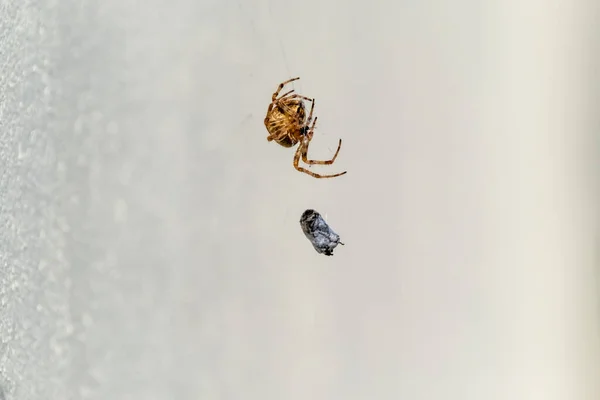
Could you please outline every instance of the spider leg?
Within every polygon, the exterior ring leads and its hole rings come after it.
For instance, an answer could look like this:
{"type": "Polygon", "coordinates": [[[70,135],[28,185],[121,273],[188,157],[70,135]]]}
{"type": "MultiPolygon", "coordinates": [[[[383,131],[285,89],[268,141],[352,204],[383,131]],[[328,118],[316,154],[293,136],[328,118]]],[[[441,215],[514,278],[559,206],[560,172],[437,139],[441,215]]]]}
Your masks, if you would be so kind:
{"type": "Polygon", "coordinates": [[[347,170],[341,173],[330,175],[321,175],[308,170],[304,168],[299,166],[299,160],[303,152],[305,152],[305,144],[301,142],[295,154],[293,162],[294,167],[299,171],[307,174],[316,178],[330,178],[337,177],[343,175],[347,173],[347,170]]]}
{"type": "Polygon", "coordinates": [[[275,100],[278,101],[284,98],[289,95],[295,91],[294,89],[291,90],[282,95],[278,98],[275,100]]]}
{"type": "MultiPolygon", "coordinates": [[[[286,101],[290,99],[299,98],[310,102],[314,102],[314,99],[308,98],[308,97],[297,94],[293,94],[285,98],[286,101]]],[[[276,104],[281,107],[284,107],[285,102],[280,101],[283,100],[285,96],[283,96],[275,100],[272,104],[276,104]]],[[[286,93],[286,95],[287,95],[293,91],[289,91],[291,92],[286,93]]]]}
{"type": "MultiPolygon", "coordinates": [[[[276,105],[284,111],[284,113],[291,115],[296,114],[298,110],[300,108],[304,105],[301,103],[298,104],[298,109],[293,109],[290,105],[285,102],[280,101],[282,98],[278,99],[272,104],[276,105]]],[[[310,102],[312,103],[315,101],[312,99],[301,95],[295,94],[284,99],[287,100],[297,98],[299,98],[310,102]]],[[[311,113],[314,106],[312,104],[311,109],[311,113]]],[[[310,118],[308,122],[309,124],[310,122],[310,118]]]]}
{"type": "Polygon", "coordinates": [[[279,93],[283,88],[286,84],[290,83],[299,79],[300,79],[300,77],[296,77],[283,82],[279,85],[277,90],[273,93],[272,98],[273,103],[276,99],[279,93]]]}
{"type": "MultiPolygon", "coordinates": [[[[315,99],[309,99],[307,100],[311,101],[311,107],[308,118],[307,123],[307,125],[311,123],[313,117],[313,113],[315,105],[315,99]]],[[[313,128],[310,129],[314,129],[314,125],[313,123],[313,128]]],[[[315,121],[316,123],[316,119],[315,117],[315,121]]]]}
{"type": "Polygon", "coordinates": [[[329,160],[322,161],[318,160],[312,160],[308,159],[307,155],[308,147],[308,143],[304,148],[304,149],[302,153],[302,159],[306,164],[313,165],[330,165],[334,163],[339,153],[341,147],[342,141],[340,138],[339,143],[337,149],[333,157],[329,160]]]}
{"type": "MultiPolygon", "coordinates": [[[[312,102],[314,99],[304,96],[298,94],[294,94],[290,96],[289,95],[288,99],[295,98],[300,98],[304,100],[306,100],[312,102]]],[[[282,98],[278,99],[279,100],[282,98]]]]}
{"type": "Polygon", "coordinates": [[[312,160],[308,159],[307,154],[308,148],[314,132],[314,128],[318,117],[316,117],[312,124],[312,125],[307,135],[308,137],[305,145],[303,147],[302,154],[301,154],[303,162],[310,165],[329,165],[333,164],[337,157],[341,148],[342,140],[340,139],[337,149],[332,159],[324,161],[316,160],[312,160]]]}

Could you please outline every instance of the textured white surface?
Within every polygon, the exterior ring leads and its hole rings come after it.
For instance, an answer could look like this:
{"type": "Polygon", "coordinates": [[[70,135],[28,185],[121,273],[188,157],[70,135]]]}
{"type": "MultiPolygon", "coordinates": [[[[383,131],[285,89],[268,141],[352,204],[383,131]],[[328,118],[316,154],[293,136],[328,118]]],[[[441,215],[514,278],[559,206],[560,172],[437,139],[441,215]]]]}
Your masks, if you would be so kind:
{"type": "Polygon", "coordinates": [[[332,1],[244,1],[0,0],[0,384],[7,400],[236,399],[278,400],[363,399],[542,400],[590,398],[597,370],[597,322],[594,264],[598,215],[588,155],[584,150],[585,126],[574,125],[586,107],[584,77],[596,70],[578,61],[592,35],[586,16],[595,14],[574,2],[496,1],[483,8],[480,1],[349,2],[343,7],[332,1]],[[348,170],[346,177],[330,180],[314,180],[292,169],[293,152],[267,142],[262,120],[271,94],[281,79],[301,75],[295,89],[315,98],[319,125],[311,150],[315,159],[329,156],[342,136],[344,143],[334,171],[348,170]],[[297,221],[305,208],[315,208],[332,219],[345,244],[332,258],[316,254],[303,237],[297,221]]]}

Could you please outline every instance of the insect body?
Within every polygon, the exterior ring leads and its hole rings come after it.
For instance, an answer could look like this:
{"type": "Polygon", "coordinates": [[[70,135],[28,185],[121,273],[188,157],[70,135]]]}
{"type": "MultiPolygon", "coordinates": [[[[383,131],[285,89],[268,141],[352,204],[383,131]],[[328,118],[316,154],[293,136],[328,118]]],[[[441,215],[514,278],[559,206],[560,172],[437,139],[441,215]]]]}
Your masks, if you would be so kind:
{"type": "Polygon", "coordinates": [[[284,147],[289,148],[299,144],[294,157],[293,164],[297,170],[317,178],[332,178],[346,174],[347,171],[331,175],[321,175],[310,171],[298,165],[300,157],[306,164],[313,165],[331,165],[337,157],[340,150],[342,141],[340,140],[336,151],[332,159],[324,161],[314,160],[308,159],[307,154],[308,148],[313,136],[317,117],[313,119],[313,115],[315,100],[295,93],[291,90],[278,97],[280,92],[286,84],[299,79],[299,77],[288,80],[280,84],[272,96],[272,101],[268,108],[264,123],[269,134],[266,139],[269,141],[274,141],[284,147]],[[307,119],[304,100],[311,102],[311,108],[307,119]]]}
{"type": "Polygon", "coordinates": [[[312,244],[315,250],[319,253],[329,256],[333,256],[333,251],[339,244],[344,245],[340,240],[340,236],[332,230],[319,213],[312,209],[308,209],[301,215],[300,224],[304,234],[312,244]]]}

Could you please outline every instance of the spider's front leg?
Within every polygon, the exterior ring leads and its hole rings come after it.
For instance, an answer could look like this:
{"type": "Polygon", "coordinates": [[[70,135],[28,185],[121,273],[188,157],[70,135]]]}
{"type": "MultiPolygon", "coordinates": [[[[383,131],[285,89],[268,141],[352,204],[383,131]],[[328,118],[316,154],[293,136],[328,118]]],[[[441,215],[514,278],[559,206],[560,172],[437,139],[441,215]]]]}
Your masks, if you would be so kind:
{"type": "MultiPolygon", "coordinates": [[[[278,99],[273,104],[282,109],[286,114],[290,115],[297,114],[303,106],[304,106],[302,102],[291,102],[288,100],[295,99],[300,99],[305,100],[311,102],[311,108],[310,117],[312,119],[312,114],[314,107],[314,99],[309,98],[298,94],[294,94],[284,98],[283,96],[278,99]],[[297,108],[293,109],[289,104],[297,104],[297,108]]],[[[306,124],[310,123],[310,119],[309,120],[306,124]]],[[[288,94],[292,92],[290,91],[288,94]]]]}
{"type": "MultiPolygon", "coordinates": [[[[278,86],[277,90],[273,93],[272,98],[272,102],[274,102],[279,94],[279,93],[283,88],[286,84],[290,83],[299,79],[301,78],[299,77],[295,77],[297,78],[288,79],[288,80],[283,82],[278,86]]],[[[285,94],[290,94],[288,93],[287,93],[285,94]]]]}

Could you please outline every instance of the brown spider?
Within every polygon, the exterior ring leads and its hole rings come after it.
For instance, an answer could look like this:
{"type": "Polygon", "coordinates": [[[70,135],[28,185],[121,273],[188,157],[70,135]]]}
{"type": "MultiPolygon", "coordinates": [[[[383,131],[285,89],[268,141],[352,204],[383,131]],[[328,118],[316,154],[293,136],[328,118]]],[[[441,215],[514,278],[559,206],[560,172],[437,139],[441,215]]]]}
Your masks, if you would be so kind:
{"type": "Polygon", "coordinates": [[[321,175],[310,171],[298,165],[300,157],[306,164],[313,165],[331,165],[337,157],[342,143],[340,138],[338,147],[332,159],[326,161],[308,160],[307,153],[309,144],[313,137],[317,117],[313,118],[313,112],[315,104],[315,100],[298,94],[292,94],[295,90],[290,90],[278,98],[278,95],[285,85],[301,78],[297,77],[288,80],[280,84],[272,96],[272,101],[268,108],[264,123],[269,133],[267,140],[271,141],[273,140],[282,146],[288,148],[292,147],[300,143],[296,151],[293,162],[294,167],[299,171],[303,172],[316,178],[331,178],[343,175],[348,171],[331,175],[321,175]],[[307,121],[306,116],[306,109],[303,100],[311,101],[311,108],[307,121]]]}

